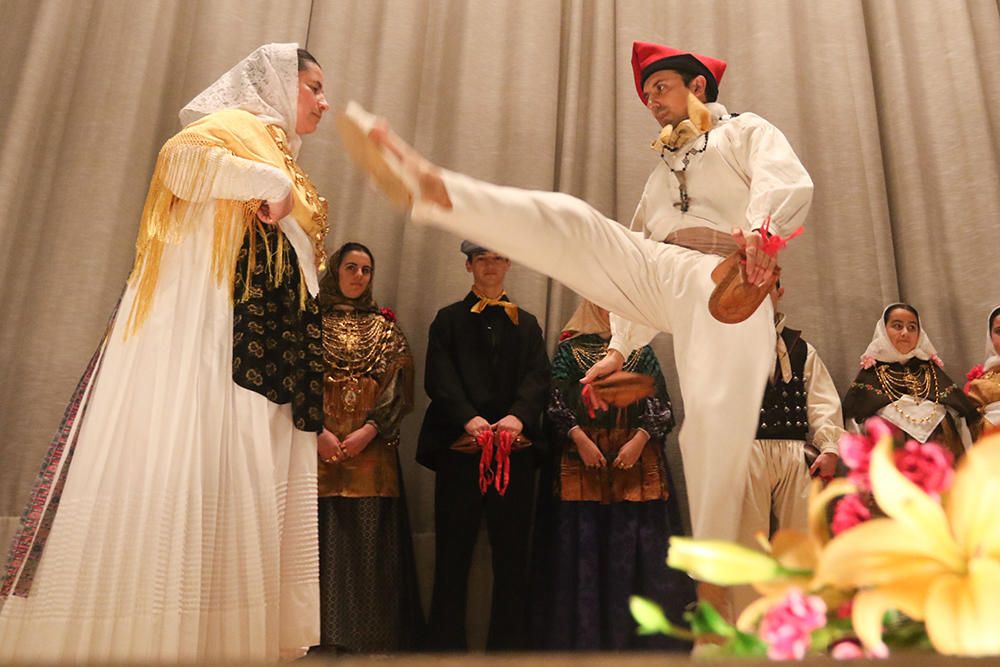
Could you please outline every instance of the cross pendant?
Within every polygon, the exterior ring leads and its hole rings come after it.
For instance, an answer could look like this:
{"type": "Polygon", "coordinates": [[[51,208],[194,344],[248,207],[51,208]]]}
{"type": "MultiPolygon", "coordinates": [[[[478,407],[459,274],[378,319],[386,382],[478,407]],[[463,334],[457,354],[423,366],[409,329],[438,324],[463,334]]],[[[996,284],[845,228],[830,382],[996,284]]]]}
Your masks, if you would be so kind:
{"type": "Polygon", "coordinates": [[[680,201],[673,204],[673,206],[679,208],[683,212],[688,212],[690,200],[686,186],[686,174],[682,171],[674,171],[672,170],[679,184],[679,189],[680,201]]]}

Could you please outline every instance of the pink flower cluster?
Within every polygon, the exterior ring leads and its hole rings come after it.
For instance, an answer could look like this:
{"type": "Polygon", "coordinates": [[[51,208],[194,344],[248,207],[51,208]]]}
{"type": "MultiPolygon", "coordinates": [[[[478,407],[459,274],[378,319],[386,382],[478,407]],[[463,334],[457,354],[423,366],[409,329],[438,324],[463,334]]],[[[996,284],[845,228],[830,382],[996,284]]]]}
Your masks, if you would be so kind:
{"type": "Polygon", "coordinates": [[[826,614],[826,606],[822,599],[816,596],[805,596],[799,588],[792,588],[784,600],[768,610],[761,621],[758,632],[760,636],[768,646],[768,658],[775,660],[798,660],[804,657],[811,643],[811,634],[814,630],[824,627],[827,621],[826,614]]]}
{"type": "Polygon", "coordinates": [[[397,320],[395,313],[390,308],[386,307],[382,307],[380,310],[380,314],[386,319],[392,322],[396,322],[397,320]]]}
{"type": "Polygon", "coordinates": [[[861,491],[870,491],[870,484],[869,471],[871,455],[877,442],[884,436],[895,436],[895,432],[889,424],[880,418],[872,417],[865,422],[865,435],[846,433],[842,436],[839,445],[841,458],[849,469],[848,478],[861,491]]]}
{"type": "Polygon", "coordinates": [[[830,528],[835,536],[871,518],[871,512],[860,494],[848,494],[839,500],[835,508],[830,528]]]}
{"type": "Polygon", "coordinates": [[[894,452],[894,461],[896,466],[904,476],[929,495],[937,499],[941,494],[949,489],[954,479],[953,454],[934,442],[923,444],[910,439],[904,446],[894,452]]]}
{"type": "MultiPolygon", "coordinates": [[[[936,498],[950,487],[954,476],[952,454],[947,450],[932,441],[924,444],[911,440],[894,452],[895,465],[905,477],[918,486],[926,493],[936,498]]],[[[871,487],[869,471],[872,451],[879,440],[887,435],[896,438],[897,432],[888,423],[876,416],[865,421],[865,435],[846,433],[840,440],[840,453],[845,464],[849,469],[848,478],[861,492],[870,491],[871,487]]],[[[844,507],[845,512],[857,507],[857,503],[853,501],[844,507]]]]}

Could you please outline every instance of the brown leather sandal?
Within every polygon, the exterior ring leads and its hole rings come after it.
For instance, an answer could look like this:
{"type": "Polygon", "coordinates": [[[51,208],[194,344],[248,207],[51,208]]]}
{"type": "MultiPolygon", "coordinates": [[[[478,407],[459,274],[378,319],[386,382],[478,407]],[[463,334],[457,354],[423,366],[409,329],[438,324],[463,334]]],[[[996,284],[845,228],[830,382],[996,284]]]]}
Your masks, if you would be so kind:
{"type": "Polygon", "coordinates": [[[780,267],[776,266],[770,279],[761,288],[745,282],[743,262],[745,258],[745,253],[741,250],[732,253],[713,270],[711,277],[716,284],[709,301],[709,311],[717,321],[729,324],[742,322],[752,315],[767,296],[780,276],[780,267]]]}

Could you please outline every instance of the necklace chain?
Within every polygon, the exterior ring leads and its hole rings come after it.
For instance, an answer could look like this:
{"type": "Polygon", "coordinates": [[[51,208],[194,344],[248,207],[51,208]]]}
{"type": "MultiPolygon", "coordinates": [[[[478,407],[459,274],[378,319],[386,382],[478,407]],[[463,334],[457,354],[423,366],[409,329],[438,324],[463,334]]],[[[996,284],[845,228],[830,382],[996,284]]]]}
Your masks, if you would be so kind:
{"type": "MultiPolygon", "coordinates": [[[[606,356],[608,349],[608,342],[594,343],[584,343],[573,341],[570,346],[571,351],[575,360],[580,368],[584,370],[588,369],[606,356]]],[[[639,358],[639,351],[637,350],[631,353],[623,365],[622,370],[632,372],[638,364],[639,358]]]]}
{"type": "Polygon", "coordinates": [[[392,327],[390,322],[380,315],[351,313],[343,315],[329,315],[324,317],[323,338],[324,357],[327,363],[332,369],[352,374],[370,374],[382,357],[382,352],[392,336],[392,327]]]}
{"type": "Polygon", "coordinates": [[[711,129],[701,135],[702,143],[700,148],[696,145],[687,151],[682,159],[682,167],[679,171],[674,169],[666,162],[665,151],[670,150],[665,147],[661,151],[661,158],[674,175],[678,182],[679,187],[680,201],[673,204],[683,212],[688,212],[690,205],[690,197],[687,190],[686,177],[686,172],[693,156],[706,152],[708,145],[708,139],[711,129]]]}
{"type": "Polygon", "coordinates": [[[889,398],[895,410],[908,422],[919,425],[929,422],[933,415],[929,415],[919,419],[915,419],[905,413],[895,402],[905,395],[912,396],[919,403],[930,399],[937,403],[938,392],[937,376],[929,366],[925,366],[917,373],[906,367],[903,371],[894,371],[886,365],[877,365],[875,371],[883,390],[889,398]]]}
{"type": "Polygon", "coordinates": [[[311,239],[314,248],[315,262],[318,272],[322,274],[327,269],[327,256],[325,248],[326,237],[329,231],[328,218],[328,200],[320,194],[307,174],[300,168],[288,147],[284,132],[280,127],[273,125],[267,125],[267,130],[283,154],[286,165],[292,172],[295,183],[304,190],[304,197],[308,205],[314,209],[312,220],[315,226],[311,239]]]}

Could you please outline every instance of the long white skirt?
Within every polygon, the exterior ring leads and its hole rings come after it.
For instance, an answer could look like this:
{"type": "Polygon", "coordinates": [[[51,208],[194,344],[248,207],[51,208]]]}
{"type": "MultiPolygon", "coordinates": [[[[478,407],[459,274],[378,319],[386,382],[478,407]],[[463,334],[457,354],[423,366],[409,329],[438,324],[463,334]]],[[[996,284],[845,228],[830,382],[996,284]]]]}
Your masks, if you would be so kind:
{"type": "Polygon", "coordinates": [[[28,595],[0,598],[0,660],[107,661],[277,660],[319,642],[315,435],[293,429],[290,405],[276,405],[232,382],[232,308],[228,286],[218,287],[211,270],[212,207],[208,205],[197,229],[164,252],[153,308],[140,330],[126,340],[124,333],[135,290],[129,286],[103,353],[98,374],[90,386],[86,413],[76,422],[77,442],[55,519],[28,595]]]}

